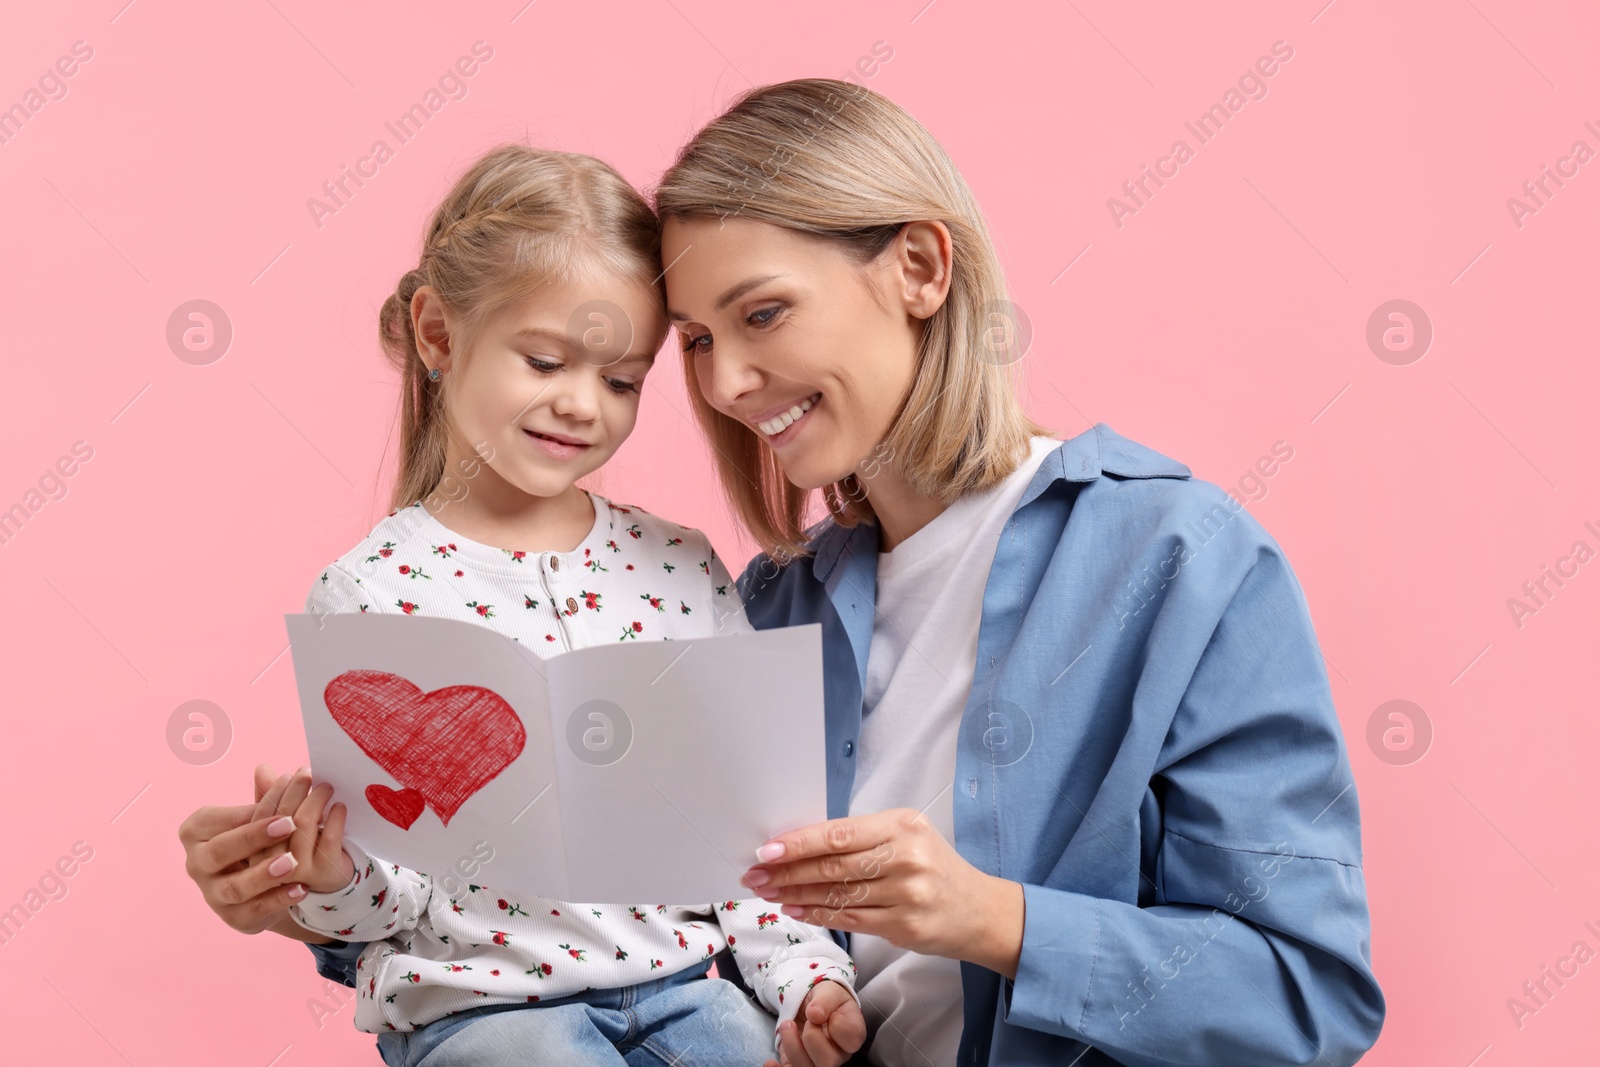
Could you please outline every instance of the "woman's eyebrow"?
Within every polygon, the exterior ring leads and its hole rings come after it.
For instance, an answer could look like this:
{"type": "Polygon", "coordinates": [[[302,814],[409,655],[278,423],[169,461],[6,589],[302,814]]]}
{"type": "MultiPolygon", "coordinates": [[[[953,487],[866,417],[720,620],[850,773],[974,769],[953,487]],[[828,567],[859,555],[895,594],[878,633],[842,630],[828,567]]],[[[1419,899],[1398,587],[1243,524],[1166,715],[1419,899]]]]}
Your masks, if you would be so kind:
{"type": "MultiPolygon", "coordinates": [[[[753,277],[737,284],[727,290],[714,304],[714,310],[721,311],[734,301],[750,290],[764,283],[787,276],[781,273],[753,277]]],[[[670,321],[687,321],[691,316],[681,312],[669,309],[668,315],[670,321]]]]}

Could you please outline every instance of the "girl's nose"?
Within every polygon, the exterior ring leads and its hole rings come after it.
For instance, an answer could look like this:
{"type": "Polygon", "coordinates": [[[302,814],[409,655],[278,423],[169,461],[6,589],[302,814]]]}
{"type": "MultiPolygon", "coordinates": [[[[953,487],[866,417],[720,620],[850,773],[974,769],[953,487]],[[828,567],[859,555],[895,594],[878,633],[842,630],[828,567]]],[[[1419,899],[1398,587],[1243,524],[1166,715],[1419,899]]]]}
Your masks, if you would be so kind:
{"type": "Polygon", "coordinates": [[[552,408],[556,413],[582,421],[592,420],[598,416],[599,407],[597,389],[601,386],[597,375],[579,370],[562,375],[563,380],[554,388],[551,403],[552,408]]]}

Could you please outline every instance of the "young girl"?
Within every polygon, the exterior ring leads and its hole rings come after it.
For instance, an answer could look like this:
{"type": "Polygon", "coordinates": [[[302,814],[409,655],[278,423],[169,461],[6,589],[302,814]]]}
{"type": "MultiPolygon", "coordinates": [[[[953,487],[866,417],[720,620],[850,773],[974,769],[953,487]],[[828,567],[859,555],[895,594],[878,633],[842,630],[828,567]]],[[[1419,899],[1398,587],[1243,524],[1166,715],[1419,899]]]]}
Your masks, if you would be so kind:
{"type": "MultiPolygon", "coordinates": [[[[645,202],[611,167],[590,157],[509,145],[488,153],[459,180],[429,223],[419,266],[405,275],[380,312],[383,345],[403,376],[403,441],[393,511],[317,579],[307,600],[307,612],[363,611],[461,618],[494,628],[545,657],[599,642],[693,638],[750,629],[728,574],[703,534],[580,488],[577,481],[599,469],[633,430],[643,382],[666,332],[657,223],[645,202]]],[[[562,902],[408,870],[342,840],[345,808],[335,803],[317,828],[332,788],[301,775],[279,792],[279,810],[296,815],[299,828],[284,866],[308,890],[290,910],[303,928],[345,941],[370,941],[359,958],[355,1025],[378,1036],[379,1053],[389,1065],[539,1062],[759,1064],[775,1050],[775,1020],[795,1019],[817,1065],[840,1064],[866,1038],[849,958],[820,928],[782,917],[759,898],[693,905],[562,902]],[[700,981],[721,949],[728,948],[760,1006],[727,980],[700,981]]],[[[280,845],[251,861],[266,863],[285,851],[280,845]]]]}

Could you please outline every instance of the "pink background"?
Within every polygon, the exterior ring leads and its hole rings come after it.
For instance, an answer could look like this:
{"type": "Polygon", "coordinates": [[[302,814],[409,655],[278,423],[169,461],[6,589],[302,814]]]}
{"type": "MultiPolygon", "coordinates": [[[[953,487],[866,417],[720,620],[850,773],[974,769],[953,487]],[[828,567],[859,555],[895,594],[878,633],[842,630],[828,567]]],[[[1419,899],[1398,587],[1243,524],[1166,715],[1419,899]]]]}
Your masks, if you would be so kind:
{"type": "MultiPolygon", "coordinates": [[[[1506,602],[1581,539],[1600,550],[1600,480],[1594,471],[1594,270],[1600,162],[1590,162],[1519,228],[1506,202],[1600,123],[1592,5],[1491,0],[1396,5],[1347,0],[1187,5],[1035,4],[1009,11],[958,0],[766,6],[695,0],[326,5],[294,0],[231,5],[110,0],[104,3],[11,5],[0,41],[0,106],[19,100],[80,39],[94,54],[0,151],[6,344],[0,510],[20,501],[78,440],[94,454],[0,551],[5,604],[5,854],[0,910],[18,902],[77,840],[94,855],[0,952],[8,1062],[283,1065],[379,1062],[347,999],[319,1026],[308,1001],[326,996],[305,948],[269,936],[246,940],[212,917],[183,873],[175,827],[197,804],[244,799],[255,761],[291,768],[304,757],[283,623],[317,574],[386,511],[396,388],[374,345],[375,307],[414,258],[423,217],[464,164],[503,138],[602,155],[642,186],[655,181],[680,143],[748,84],[844,73],[882,41],[894,54],[863,81],[907,107],[945,144],[984,204],[1035,339],[1025,361],[1031,412],[1064,437],[1101,420],[1231,486],[1280,440],[1295,451],[1249,507],[1286,548],[1309,597],[1360,787],[1377,969],[1391,1009],[1370,1064],[1539,1064],[1592,1058],[1600,963],[1590,963],[1519,1029],[1505,1002],[1600,923],[1593,776],[1599,564],[1589,563],[1519,628],[1506,602]],[[455,99],[319,229],[305,205],[479,39],[495,52],[455,99]],[[221,305],[235,333],[225,357],[202,367],[176,359],[164,336],[173,309],[194,298],[221,305]],[[1436,332],[1426,356],[1403,367],[1380,360],[1365,341],[1368,316],[1393,298],[1420,305],[1436,332]],[[199,698],[223,708],[234,737],[215,763],[193,767],[169,750],[166,724],[179,704],[199,698]],[[1208,145],[1184,129],[1280,39],[1295,52],[1208,145]],[[1387,753],[1366,739],[1373,710],[1394,698],[1416,702],[1433,728],[1432,748],[1387,753]],[[1106,201],[1183,137],[1196,154],[1136,213],[1115,224],[1106,201]]],[[[705,529],[734,564],[748,557],[716,492],[673,357],[654,374],[637,433],[606,472],[603,491],[705,529]]]]}

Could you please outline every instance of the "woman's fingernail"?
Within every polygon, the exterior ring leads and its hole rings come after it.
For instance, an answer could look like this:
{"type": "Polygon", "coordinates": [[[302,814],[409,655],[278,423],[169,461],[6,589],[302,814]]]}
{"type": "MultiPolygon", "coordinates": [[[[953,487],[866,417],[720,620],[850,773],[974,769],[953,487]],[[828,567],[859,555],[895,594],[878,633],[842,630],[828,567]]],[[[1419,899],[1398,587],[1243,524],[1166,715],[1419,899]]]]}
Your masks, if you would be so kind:
{"type": "Polygon", "coordinates": [[[286,895],[291,899],[299,899],[306,895],[306,889],[304,885],[298,883],[291,886],[286,895]]]}
{"type": "Polygon", "coordinates": [[[298,865],[298,861],[292,853],[284,853],[273,860],[268,866],[268,873],[274,877],[281,877],[292,871],[298,865]]]}
{"type": "Polygon", "coordinates": [[[309,776],[310,774],[310,770],[309,766],[303,765],[296,770],[296,776],[302,776],[300,775],[309,776]]]}
{"type": "Polygon", "coordinates": [[[786,853],[786,846],[781,842],[769,842],[756,849],[756,855],[761,862],[769,862],[780,858],[786,853]]]}
{"type": "Polygon", "coordinates": [[[270,837],[278,838],[289,835],[294,830],[294,820],[288,816],[283,816],[268,824],[267,831],[270,837]]]}
{"type": "Polygon", "coordinates": [[[742,880],[745,885],[750,888],[758,888],[771,880],[771,876],[767,871],[759,869],[750,869],[744,876],[742,880]]]}
{"type": "Polygon", "coordinates": [[[800,918],[804,916],[805,910],[802,906],[792,905],[784,905],[779,910],[785,915],[794,918],[800,918]]]}

